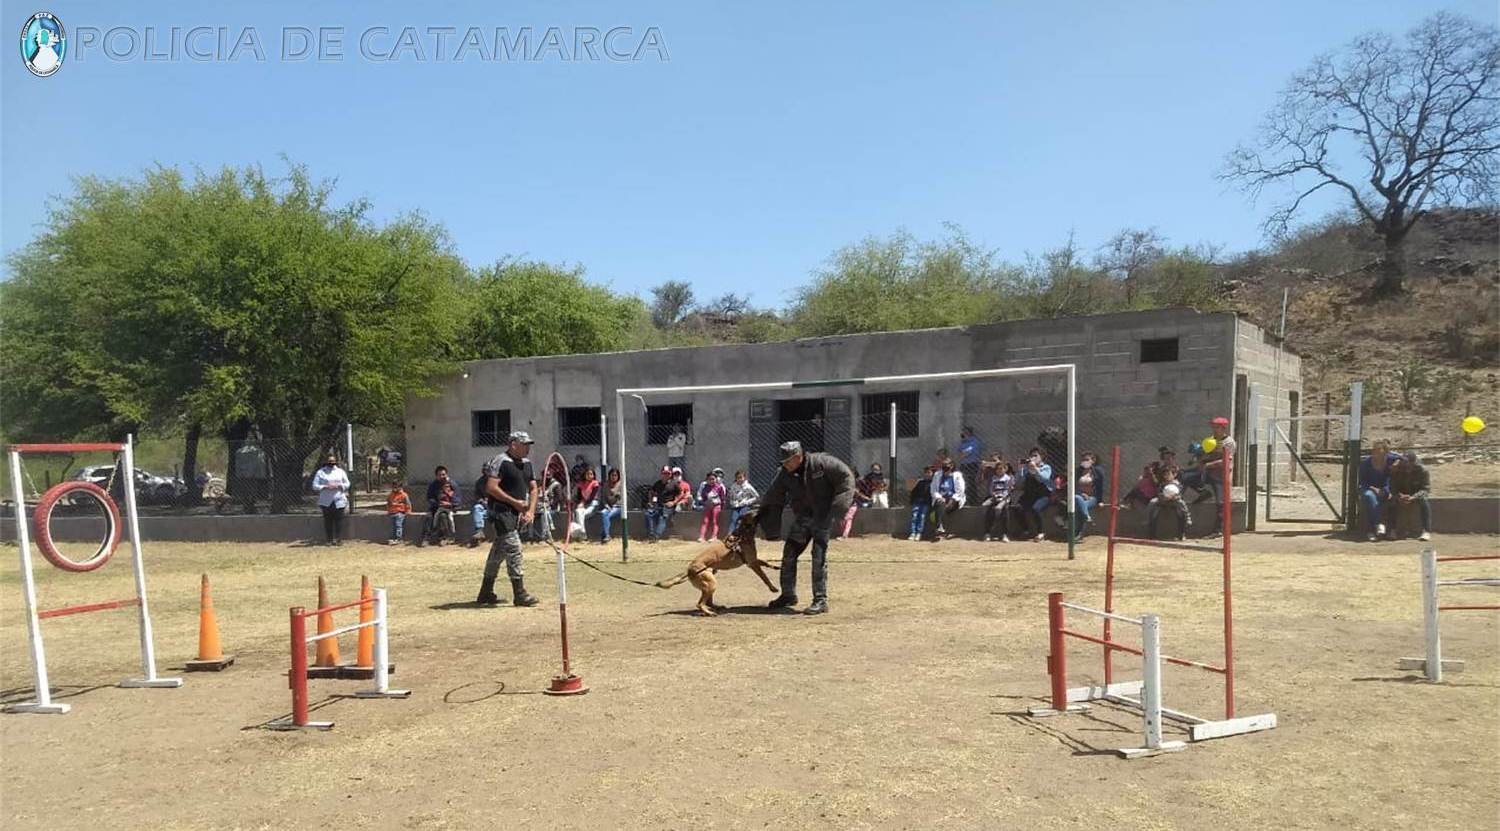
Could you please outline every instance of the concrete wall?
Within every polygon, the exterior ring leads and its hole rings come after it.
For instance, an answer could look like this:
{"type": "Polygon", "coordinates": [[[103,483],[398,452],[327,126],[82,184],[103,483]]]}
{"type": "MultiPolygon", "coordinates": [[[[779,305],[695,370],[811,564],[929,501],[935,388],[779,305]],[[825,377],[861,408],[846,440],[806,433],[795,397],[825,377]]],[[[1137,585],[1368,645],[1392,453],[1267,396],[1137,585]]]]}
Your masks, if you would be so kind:
{"type": "MultiPolygon", "coordinates": [[[[1251,435],[1253,426],[1263,444],[1270,439],[1265,433],[1265,423],[1273,414],[1277,417],[1294,417],[1310,409],[1302,398],[1301,358],[1293,353],[1278,348],[1272,334],[1242,319],[1236,322],[1235,373],[1246,377],[1254,396],[1254,411],[1235,414],[1236,437],[1242,449],[1248,445],[1245,437],[1251,435]],[[1293,410],[1292,401],[1294,397],[1298,400],[1298,410],[1293,410]],[[1277,371],[1278,354],[1280,359],[1279,375],[1277,371]]],[[[1279,462],[1275,478],[1284,481],[1290,474],[1294,463],[1284,450],[1277,454],[1279,462]]],[[[1333,427],[1331,438],[1333,449],[1342,445],[1344,425],[1341,421],[1333,427]]],[[[1312,430],[1321,438],[1321,427],[1309,423],[1294,427],[1303,437],[1312,435],[1312,430]]],[[[1267,481],[1262,466],[1259,482],[1267,481]]],[[[1299,438],[1289,432],[1289,438],[1299,438]]]]}
{"type": "MultiPolygon", "coordinates": [[[[1004,323],[984,326],[808,339],[784,343],[714,346],[589,355],[470,362],[465,377],[450,378],[437,396],[407,402],[407,452],[413,481],[426,481],[434,464],[446,464],[462,482],[476,477],[481,463],[502,448],[473,446],[470,427],[472,410],[510,410],[512,429],[527,429],[542,449],[582,454],[597,463],[598,447],[557,446],[556,407],[603,406],[610,417],[610,456],[620,461],[614,397],[615,388],[851,378],[1065,363],[1078,365],[1078,447],[1108,454],[1110,444],[1121,443],[1125,470],[1133,472],[1163,444],[1180,448],[1206,435],[1208,418],[1232,412],[1237,334],[1260,331],[1228,314],[1200,314],[1189,309],[1004,323]],[[1144,338],[1179,338],[1179,360],[1169,363],[1140,363],[1140,343],[1144,338]]],[[[899,441],[900,478],[911,476],[940,447],[955,447],[962,425],[971,422],[988,447],[1015,458],[1031,446],[1042,428],[1063,423],[1065,386],[1061,375],[899,386],[819,388],[772,392],[650,396],[652,404],[693,403],[695,443],[688,450],[688,473],[696,479],[710,466],[750,469],[748,410],[753,399],[848,397],[855,420],[849,461],[862,470],[887,456],[887,439],[858,439],[860,394],[916,389],[920,394],[918,436],[899,441]]],[[[638,402],[624,408],[627,472],[634,485],[654,478],[654,469],[665,462],[665,447],[645,445],[644,416],[638,402]]],[[[1301,384],[1295,360],[1282,369],[1289,388],[1301,384]]]]}
{"type": "MultiPolygon", "coordinates": [[[[152,541],[252,542],[283,543],[322,538],[321,516],[299,515],[201,516],[143,517],[140,522],[143,538],[152,541]]],[[[1500,499],[1476,498],[1440,498],[1432,500],[1434,529],[1441,534],[1500,534],[1500,499]]],[[[863,534],[897,533],[904,528],[910,513],[903,509],[860,511],[856,516],[855,532],[863,534]]],[[[348,524],[350,539],[381,541],[389,536],[389,523],[384,515],[373,513],[363,513],[352,516],[348,524]]],[[[98,522],[60,517],[53,520],[54,535],[59,540],[82,541],[98,539],[98,522]]],[[[950,528],[958,536],[978,538],[982,534],[983,508],[966,508],[949,522],[950,528]]],[[[1120,513],[1120,535],[1138,535],[1144,532],[1145,510],[1133,510],[1120,513]]],[[[673,532],[684,540],[697,536],[699,514],[685,511],[673,520],[673,532]]],[[[1193,505],[1196,532],[1211,528],[1213,507],[1206,502],[1193,505]]],[[[0,517],[0,540],[14,542],[14,520],[0,517]]],[[[1233,519],[1235,530],[1244,530],[1244,502],[1234,502],[1233,519]]],[[[408,520],[406,538],[414,541],[420,527],[420,516],[408,520]]],[[[633,538],[640,535],[644,527],[643,519],[632,511],[631,526],[633,538]]],[[[1093,533],[1102,535],[1107,514],[1097,516],[1093,533]]],[[[597,516],[589,519],[589,536],[598,537],[597,516]]],[[[1281,529],[1262,524],[1261,533],[1274,533],[1281,529]]],[[[462,534],[471,527],[464,516],[459,523],[462,534]]],[[[1162,519],[1165,531],[1170,520],[1162,519]]]]}

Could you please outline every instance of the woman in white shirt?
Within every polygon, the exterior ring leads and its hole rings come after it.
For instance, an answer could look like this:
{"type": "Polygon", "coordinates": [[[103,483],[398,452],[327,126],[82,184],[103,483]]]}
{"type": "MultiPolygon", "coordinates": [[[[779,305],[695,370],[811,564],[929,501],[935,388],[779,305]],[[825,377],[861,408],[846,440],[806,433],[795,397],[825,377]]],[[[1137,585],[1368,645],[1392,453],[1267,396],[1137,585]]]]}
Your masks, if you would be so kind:
{"type": "Polygon", "coordinates": [[[348,508],[348,492],[350,488],[350,481],[346,472],[337,465],[336,459],[332,454],[325,458],[323,465],[315,474],[312,480],[312,489],[318,493],[318,503],[322,511],[325,535],[327,544],[335,546],[341,546],[344,527],[344,517],[348,508]]]}

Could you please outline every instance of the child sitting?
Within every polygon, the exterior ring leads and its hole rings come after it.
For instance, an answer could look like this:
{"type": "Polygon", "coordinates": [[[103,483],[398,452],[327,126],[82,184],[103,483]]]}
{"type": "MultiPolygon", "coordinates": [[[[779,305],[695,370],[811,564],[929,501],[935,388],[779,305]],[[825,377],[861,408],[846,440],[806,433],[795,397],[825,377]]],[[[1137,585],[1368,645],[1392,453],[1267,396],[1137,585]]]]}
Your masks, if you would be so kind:
{"type": "Polygon", "coordinates": [[[391,532],[388,545],[398,545],[403,540],[405,520],[411,509],[409,496],[405,490],[403,483],[397,482],[392,487],[387,499],[387,514],[390,518],[391,526],[391,532]]]}
{"type": "Polygon", "coordinates": [[[922,477],[917,481],[909,495],[909,502],[911,506],[911,514],[908,539],[913,542],[921,539],[923,533],[927,515],[932,508],[932,480],[937,467],[930,465],[924,469],[922,477]]]}
{"type": "Polygon", "coordinates": [[[485,540],[485,529],[487,518],[487,507],[488,495],[485,491],[485,485],[488,477],[481,475],[475,484],[471,509],[471,516],[473,532],[469,542],[469,548],[475,548],[485,540]]]}
{"type": "Polygon", "coordinates": [[[1175,539],[1180,540],[1184,539],[1186,529],[1192,526],[1191,516],[1186,502],[1182,497],[1182,486],[1179,480],[1179,470],[1174,464],[1161,468],[1157,495],[1150,500],[1147,507],[1147,516],[1148,532],[1155,538],[1156,521],[1162,508],[1166,507],[1176,512],[1180,523],[1175,539]]]}
{"type": "Polygon", "coordinates": [[[984,540],[989,541],[996,539],[1004,543],[1010,542],[1008,535],[1010,504],[1011,495],[1015,487],[1015,478],[1011,464],[1003,460],[997,460],[994,464],[990,479],[989,494],[982,504],[986,509],[985,531],[984,540]]]}

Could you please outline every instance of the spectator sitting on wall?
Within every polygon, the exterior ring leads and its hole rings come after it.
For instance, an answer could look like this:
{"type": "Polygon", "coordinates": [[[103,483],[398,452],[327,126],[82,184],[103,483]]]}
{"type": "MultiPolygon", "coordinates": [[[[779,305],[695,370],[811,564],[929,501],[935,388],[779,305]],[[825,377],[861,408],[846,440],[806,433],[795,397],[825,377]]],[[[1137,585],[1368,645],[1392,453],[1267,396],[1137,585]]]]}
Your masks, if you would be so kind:
{"type": "Polygon", "coordinates": [[[1056,487],[1053,481],[1052,466],[1044,460],[1042,449],[1038,446],[1031,449],[1023,463],[1021,477],[1022,481],[1021,508],[1023,524],[1027,534],[1033,536],[1034,541],[1040,542],[1046,538],[1042,530],[1042,514],[1052,501],[1052,494],[1056,487]]]}
{"type": "MultiPolygon", "coordinates": [[[[1396,505],[1406,505],[1414,503],[1418,506],[1421,525],[1420,541],[1431,540],[1430,474],[1427,468],[1421,464],[1415,452],[1407,452],[1404,456],[1400,456],[1392,463],[1389,487],[1392,502],[1396,505]]],[[[1391,516],[1389,532],[1392,537],[1396,536],[1397,517],[1391,516]]]]}
{"type": "Polygon", "coordinates": [[[1011,463],[996,459],[993,464],[988,486],[988,495],[982,503],[986,509],[984,541],[989,541],[997,539],[1003,543],[1011,542],[1008,535],[1010,520],[1012,495],[1015,490],[1015,477],[1011,463]]]}
{"type": "Polygon", "coordinates": [[[934,475],[938,468],[930,464],[924,470],[922,475],[915,483],[909,495],[909,502],[911,509],[908,540],[919,541],[924,533],[926,518],[932,507],[932,484],[934,475]]]}
{"type": "Polygon", "coordinates": [[[842,540],[847,539],[851,536],[853,520],[858,510],[872,505],[872,498],[866,478],[859,478],[855,482],[853,498],[850,504],[841,520],[841,529],[838,538],[842,540]]]}
{"type": "Polygon", "coordinates": [[[1370,455],[1361,460],[1358,484],[1362,510],[1364,514],[1368,542],[1386,536],[1387,531],[1382,514],[1382,506],[1391,496],[1390,480],[1392,467],[1399,457],[1390,451],[1389,444],[1385,439],[1377,439],[1372,445],[1370,455]]]}
{"type": "Polygon", "coordinates": [[[647,541],[651,543],[658,542],[666,533],[668,518],[674,509],[672,505],[679,492],[678,484],[673,478],[673,469],[669,466],[663,466],[660,471],[659,479],[651,485],[648,494],[646,514],[648,535],[647,541]]]}
{"type": "Polygon", "coordinates": [[[687,511],[693,507],[693,498],[692,487],[686,479],[682,468],[674,467],[672,471],[673,480],[677,489],[677,494],[669,503],[674,512],[687,511]]]}
{"type": "Polygon", "coordinates": [[[868,495],[870,507],[889,508],[889,486],[880,464],[873,462],[863,480],[868,495]]]}
{"type": "Polygon", "coordinates": [[[621,501],[623,494],[623,487],[619,468],[613,467],[608,470],[605,484],[601,488],[599,492],[599,513],[601,517],[601,529],[600,544],[607,544],[610,540],[610,532],[612,521],[621,517],[621,501]]]}
{"type": "Polygon", "coordinates": [[[488,501],[487,484],[488,477],[482,474],[475,483],[472,495],[470,512],[471,516],[472,535],[469,541],[469,547],[474,548],[486,540],[486,530],[488,514],[487,505],[488,501]]]}
{"type": "Polygon", "coordinates": [[[737,527],[741,515],[758,501],[759,493],[749,481],[744,470],[736,470],[733,481],[728,487],[728,495],[730,510],[730,518],[727,526],[731,531],[737,527]]]}
{"type": "Polygon", "coordinates": [[[1163,446],[1158,449],[1158,460],[1150,462],[1143,467],[1141,474],[1132,488],[1121,500],[1118,507],[1124,510],[1130,509],[1136,502],[1145,505],[1158,495],[1164,468],[1168,464],[1175,464],[1175,454],[1169,447],[1163,446]]]}
{"type": "Polygon", "coordinates": [[[1176,512],[1180,523],[1175,539],[1183,540],[1186,530],[1192,526],[1191,515],[1182,494],[1182,486],[1178,480],[1179,470],[1175,464],[1165,464],[1160,469],[1157,492],[1149,501],[1147,507],[1147,516],[1148,534],[1155,538],[1156,523],[1161,509],[1167,508],[1176,512]]]}
{"type": "Polygon", "coordinates": [[[575,482],[573,498],[574,502],[574,513],[572,520],[570,540],[575,537],[579,539],[586,539],[586,519],[599,509],[600,485],[593,467],[585,463],[579,473],[579,477],[575,482]]]}
{"type": "Polygon", "coordinates": [[[533,541],[540,542],[551,542],[554,538],[554,512],[564,510],[567,498],[561,480],[551,480],[539,492],[535,518],[532,523],[533,541]]]}
{"type": "Polygon", "coordinates": [[[963,507],[967,497],[965,478],[962,472],[958,471],[954,462],[950,459],[933,479],[933,511],[937,526],[936,530],[937,540],[950,536],[945,525],[947,515],[963,507]]]}
{"type": "MultiPolygon", "coordinates": [[[[1075,528],[1071,530],[1075,539],[1081,538],[1084,526],[1094,522],[1090,511],[1099,504],[1108,480],[1108,469],[1099,462],[1097,453],[1085,451],[1074,474],[1076,482],[1075,486],[1074,509],[1081,522],[1075,519],[1075,528]]],[[[1060,514],[1058,519],[1059,525],[1064,523],[1060,514]]]]}
{"type": "Polygon", "coordinates": [[[666,447],[668,458],[668,466],[676,468],[683,468],[687,465],[685,455],[688,438],[683,425],[674,425],[666,441],[666,447]]]}

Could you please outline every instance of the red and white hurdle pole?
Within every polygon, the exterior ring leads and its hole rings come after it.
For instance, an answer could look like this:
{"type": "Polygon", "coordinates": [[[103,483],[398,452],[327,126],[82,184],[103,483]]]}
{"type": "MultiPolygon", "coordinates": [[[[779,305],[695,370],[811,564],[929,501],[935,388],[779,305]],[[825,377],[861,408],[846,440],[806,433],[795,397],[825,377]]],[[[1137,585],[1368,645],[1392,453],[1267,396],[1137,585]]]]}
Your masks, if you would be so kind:
{"type": "Polygon", "coordinates": [[[554,696],[580,695],[589,692],[582,679],[571,671],[568,634],[566,573],[565,562],[572,535],[573,507],[566,463],[559,454],[555,453],[548,459],[547,470],[551,471],[555,458],[565,488],[564,509],[565,530],[560,548],[555,547],[559,604],[559,614],[561,641],[562,673],[551,679],[550,686],[542,692],[554,696]]]}
{"type": "MultiPolygon", "coordinates": [[[[1059,712],[1066,712],[1068,708],[1066,678],[1065,640],[1063,632],[1065,627],[1063,601],[1064,595],[1058,591],[1048,594],[1049,653],[1048,666],[1051,685],[1052,708],[1059,712]]],[[[1106,648],[1106,656],[1110,652],[1106,648]]]]}

